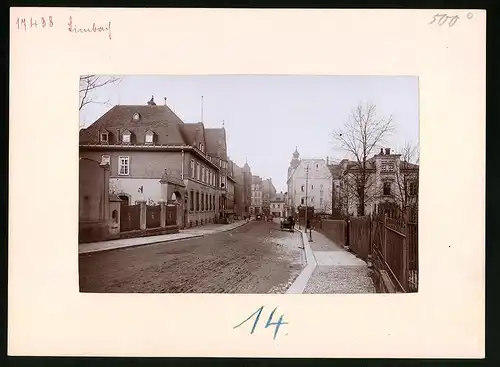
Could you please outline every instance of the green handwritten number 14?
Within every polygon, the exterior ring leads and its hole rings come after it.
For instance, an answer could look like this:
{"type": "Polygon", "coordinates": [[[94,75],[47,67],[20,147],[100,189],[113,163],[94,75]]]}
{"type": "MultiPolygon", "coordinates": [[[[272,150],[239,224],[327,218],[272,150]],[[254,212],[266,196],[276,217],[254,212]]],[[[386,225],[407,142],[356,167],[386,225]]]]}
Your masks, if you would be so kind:
{"type": "MultiPolygon", "coordinates": [[[[276,307],[270,314],[268,319],[265,325],[265,329],[271,326],[275,326],[274,336],[273,339],[276,339],[280,326],[283,325],[288,324],[288,322],[283,321],[283,313],[280,317],[276,323],[272,321],[275,313],[278,307],[276,307]]],[[[238,325],[233,327],[233,329],[237,328],[245,323],[254,317],[255,318],[250,334],[253,334],[256,328],[264,308],[264,306],[262,306],[258,309],[246,319],[238,325]]]]}

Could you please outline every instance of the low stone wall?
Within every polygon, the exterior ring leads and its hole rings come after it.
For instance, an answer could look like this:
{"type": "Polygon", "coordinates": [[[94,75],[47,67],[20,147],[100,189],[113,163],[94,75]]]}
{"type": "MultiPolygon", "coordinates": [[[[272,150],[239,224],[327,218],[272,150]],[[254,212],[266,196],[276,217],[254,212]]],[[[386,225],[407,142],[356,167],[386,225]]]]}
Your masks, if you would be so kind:
{"type": "Polygon", "coordinates": [[[325,219],[321,221],[320,233],[321,233],[340,246],[345,246],[345,238],[346,224],[344,220],[328,220],[325,219]]]}
{"type": "Polygon", "coordinates": [[[110,239],[110,233],[109,224],[105,222],[101,221],[90,221],[86,222],[80,222],[79,224],[78,243],[85,243],[103,241],[110,239]]]}
{"type": "Polygon", "coordinates": [[[179,227],[176,225],[169,225],[163,228],[161,227],[142,230],[137,230],[125,232],[122,232],[116,237],[120,239],[134,238],[150,236],[170,234],[179,233],[179,227]]]}

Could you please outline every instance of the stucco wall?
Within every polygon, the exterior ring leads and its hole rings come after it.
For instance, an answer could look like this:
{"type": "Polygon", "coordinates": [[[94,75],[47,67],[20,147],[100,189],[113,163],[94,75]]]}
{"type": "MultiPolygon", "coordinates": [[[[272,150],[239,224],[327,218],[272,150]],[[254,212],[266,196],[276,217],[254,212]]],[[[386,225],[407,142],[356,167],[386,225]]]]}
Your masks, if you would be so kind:
{"type": "Polygon", "coordinates": [[[107,184],[105,181],[104,169],[100,167],[98,162],[86,159],[80,159],[79,164],[79,221],[90,221],[105,220],[103,208],[105,198],[104,193],[107,188],[107,184]]]}
{"type": "Polygon", "coordinates": [[[151,178],[156,178],[160,179],[167,168],[172,175],[180,177],[182,169],[182,156],[181,152],[127,151],[103,151],[98,152],[96,151],[89,151],[81,152],[80,156],[88,157],[101,162],[102,155],[109,155],[111,160],[110,165],[110,177],[116,177],[151,178]],[[128,176],[124,176],[119,175],[119,168],[118,157],[127,155],[129,158],[130,171],[128,176]]]}
{"type": "Polygon", "coordinates": [[[156,203],[161,199],[161,186],[159,178],[136,178],[112,177],[110,180],[110,191],[117,195],[125,194],[129,196],[130,204],[135,204],[135,202],[143,198],[148,201],[152,201],[156,203]],[[143,193],[139,192],[139,188],[142,188],[143,193]]]}

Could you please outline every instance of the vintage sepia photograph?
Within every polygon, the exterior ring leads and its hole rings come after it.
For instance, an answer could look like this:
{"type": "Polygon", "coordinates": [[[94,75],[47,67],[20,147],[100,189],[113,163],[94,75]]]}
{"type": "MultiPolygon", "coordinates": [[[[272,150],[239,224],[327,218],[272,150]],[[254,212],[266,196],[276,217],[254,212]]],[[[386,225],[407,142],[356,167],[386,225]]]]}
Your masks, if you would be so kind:
{"type": "Polygon", "coordinates": [[[79,292],[102,293],[201,293],[290,294],[418,293],[419,113],[419,82],[417,76],[251,75],[81,75],[79,82],[79,292]]]}

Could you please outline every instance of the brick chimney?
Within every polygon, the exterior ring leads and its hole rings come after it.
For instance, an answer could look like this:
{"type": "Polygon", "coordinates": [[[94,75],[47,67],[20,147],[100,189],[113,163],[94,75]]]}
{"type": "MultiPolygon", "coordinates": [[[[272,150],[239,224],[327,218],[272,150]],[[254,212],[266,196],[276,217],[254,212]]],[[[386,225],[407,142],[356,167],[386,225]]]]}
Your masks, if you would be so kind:
{"type": "Polygon", "coordinates": [[[385,154],[388,155],[392,154],[390,152],[391,149],[390,148],[386,148],[385,150],[385,154]]]}
{"type": "Polygon", "coordinates": [[[380,150],[380,154],[379,152],[380,155],[384,155],[384,151],[382,147],[380,150]]]}

